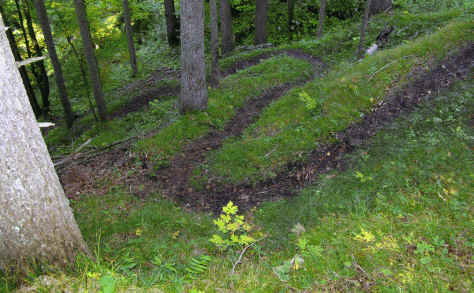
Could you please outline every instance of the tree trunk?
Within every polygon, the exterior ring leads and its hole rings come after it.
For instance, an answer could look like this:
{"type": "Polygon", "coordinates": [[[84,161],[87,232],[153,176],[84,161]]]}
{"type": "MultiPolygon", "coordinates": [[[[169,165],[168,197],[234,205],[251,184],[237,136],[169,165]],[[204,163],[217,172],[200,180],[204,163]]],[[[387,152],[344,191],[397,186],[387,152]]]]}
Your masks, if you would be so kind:
{"type": "MultiPolygon", "coordinates": [[[[37,118],[41,113],[41,109],[37,101],[36,96],[27,72],[25,67],[23,66],[19,68],[20,74],[23,82],[30,102],[33,110],[37,118]]],[[[6,33],[13,55],[16,61],[23,61],[20,54],[11,28],[5,32],[6,33]]],[[[6,16],[2,5],[2,1],[0,1],[0,15],[6,16]]],[[[8,28],[9,25],[6,18],[5,20],[5,24],[8,28]]]]}
{"type": "Polygon", "coordinates": [[[392,0],[375,0],[377,1],[372,1],[370,8],[370,15],[374,15],[383,12],[392,7],[392,0]]]}
{"type": "Polygon", "coordinates": [[[126,32],[128,44],[129,53],[130,57],[130,61],[132,69],[132,76],[135,77],[138,71],[137,66],[136,54],[135,49],[133,37],[133,33],[131,23],[130,9],[129,8],[128,0],[123,0],[123,8],[126,32]]]}
{"type": "Polygon", "coordinates": [[[38,17],[43,33],[48,50],[49,55],[54,69],[56,82],[62,106],[64,110],[67,127],[71,128],[73,124],[74,116],[70,102],[67,93],[61,65],[58,57],[56,52],[56,48],[54,42],[46,9],[44,4],[44,0],[34,0],[34,2],[38,17]]]}
{"type": "Polygon", "coordinates": [[[210,82],[212,86],[217,86],[219,81],[218,55],[219,54],[218,49],[219,49],[218,40],[218,16],[217,11],[216,0],[210,0],[209,4],[210,8],[210,17],[211,45],[211,59],[212,57],[211,64],[211,78],[210,82]]]}
{"type": "Polygon", "coordinates": [[[320,0],[319,20],[318,31],[318,38],[321,38],[323,35],[324,20],[326,13],[326,0],[320,0]]]}
{"type": "Polygon", "coordinates": [[[360,41],[358,51],[358,58],[361,59],[364,57],[364,53],[365,37],[369,19],[370,6],[372,1],[370,0],[366,0],[366,6],[364,12],[364,17],[361,25],[360,36],[360,41]]]}
{"type": "Polygon", "coordinates": [[[233,50],[233,35],[232,22],[231,5],[230,0],[221,0],[220,3],[221,20],[222,42],[222,54],[225,55],[233,50]]]}
{"type": "Polygon", "coordinates": [[[288,2],[288,40],[291,41],[292,41],[293,37],[294,25],[293,26],[294,20],[294,16],[295,0],[287,0],[288,2]]]}
{"type": "Polygon", "coordinates": [[[94,49],[92,39],[90,33],[89,27],[84,0],[74,0],[75,8],[78,19],[81,36],[83,43],[84,55],[85,55],[88,66],[90,80],[92,84],[96,104],[98,108],[99,118],[103,121],[107,120],[106,113],[106,107],[99,75],[99,70],[96,58],[94,54],[94,49]]]}
{"type": "Polygon", "coordinates": [[[180,112],[183,113],[190,111],[203,110],[207,109],[208,96],[206,80],[206,74],[204,52],[204,12],[202,0],[187,0],[181,2],[181,62],[182,66],[181,81],[181,92],[179,104],[180,112]]]}
{"type": "Polygon", "coordinates": [[[0,95],[3,100],[0,104],[0,151],[0,200],[0,268],[10,268],[19,272],[25,272],[29,270],[28,264],[39,262],[54,265],[65,266],[72,263],[78,253],[90,254],[75,221],[67,199],[61,186],[31,108],[5,34],[5,29],[0,15],[0,95]]]}
{"type": "MultiPolygon", "coordinates": [[[[43,107],[42,111],[46,118],[48,116],[50,109],[49,95],[50,93],[49,80],[43,59],[39,61],[34,63],[32,66],[36,67],[38,74],[38,83],[40,90],[42,98],[43,103],[43,107]]],[[[30,11],[30,6],[27,0],[23,0],[23,9],[27,24],[28,33],[33,44],[34,52],[33,56],[39,57],[43,56],[42,50],[36,37],[36,33],[34,28],[30,11]]]]}
{"type": "Polygon", "coordinates": [[[256,10],[255,31],[255,43],[256,45],[266,43],[267,41],[267,16],[268,0],[256,0],[256,10]]]}
{"type": "Polygon", "coordinates": [[[166,21],[167,31],[167,35],[168,43],[170,47],[175,47],[179,45],[178,32],[178,20],[176,16],[175,9],[174,0],[164,0],[165,11],[166,21]]]}

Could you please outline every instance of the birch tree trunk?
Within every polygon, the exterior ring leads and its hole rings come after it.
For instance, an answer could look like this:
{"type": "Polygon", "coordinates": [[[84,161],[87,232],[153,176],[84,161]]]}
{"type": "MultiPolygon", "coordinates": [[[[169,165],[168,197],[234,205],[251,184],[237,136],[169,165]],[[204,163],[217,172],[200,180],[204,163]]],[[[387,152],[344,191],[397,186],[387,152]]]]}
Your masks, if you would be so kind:
{"type": "Polygon", "coordinates": [[[66,121],[68,128],[71,128],[73,124],[74,116],[70,102],[67,93],[61,65],[58,57],[56,51],[56,49],[52,35],[49,21],[44,3],[44,0],[34,0],[35,5],[39,21],[42,29],[46,44],[48,48],[48,52],[54,69],[56,82],[62,106],[64,110],[66,121]]]}
{"type": "Polygon", "coordinates": [[[179,45],[178,32],[178,21],[176,16],[175,9],[174,0],[164,0],[165,11],[166,21],[167,31],[167,35],[168,43],[170,47],[175,47],[179,45]]]}
{"type": "Polygon", "coordinates": [[[218,54],[219,56],[218,47],[218,20],[216,0],[210,0],[209,4],[210,12],[210,21],[211,41],[210,39],[211,45],[211,59],[212,57],[211,64],[211,81],[212,86],[217,86],[219,81],[218,54]]]}
{"type": "Polygon", "coordinates": [[[183,113],[190,111],[203,110],[207,109],[208,96],[206,80],[206,74],[204,52],[204,9],[202,0],[186,0],[181,2],[181,64],[182,68],[181,81],[181,91],[179,103],[180,112],[183,113]]]}
{"type": "Polygon", "coordinates": [[[100,80],[98,64],[94,52],[94,48],[89,28],[89,24],[87,18],[85,3],[83,2],[86,0],[74,0],[75,8],[78,19],[81,37],[82,39],[84,52],[86,59],[88,65],[89,75],[93,88],[94,95],[96,103],[98,110],[99,118],[103,121],[107,119],[106,114],[106,106],[103,94],[100,80]]]}
{"type": "Polygon", "coordinates": [[[221,21],[222,41],[222,54],[225,55],[233,50],[233,37],[232,22],[231,5],[230,0],[220,0],[221,21]]]}
{"type": "Polygon", "coordinates": [[[255,45],[262,44],[267,42],[267,18],[268,0],[256,0],[256,9],[255,30],[255,45]]]}
{"type": "Polygon", "coordinates": [[[129,7],[128,0],[123,0],[123,9],[127,39],[128,46],[130,58],[130,61],[132,69],[132,76],[135,77],[138,71],[137,66],[137,61],[134,43],[133,37],[133,33],[131,23],[131,15],[129,7]]]}
{"type": "Polygon", "coordinates": [[[0,203],[0,268],[21,271],[29,270],[27,265],[33,261],[55,265],[64,266],[74,261],[76,255],[82,252],[89,255],[87,247],[81,235],[59,181],[30,105],[6,37],[4,25],[0,15],[0,95],[3,99],[0,103],[0,203]]]}

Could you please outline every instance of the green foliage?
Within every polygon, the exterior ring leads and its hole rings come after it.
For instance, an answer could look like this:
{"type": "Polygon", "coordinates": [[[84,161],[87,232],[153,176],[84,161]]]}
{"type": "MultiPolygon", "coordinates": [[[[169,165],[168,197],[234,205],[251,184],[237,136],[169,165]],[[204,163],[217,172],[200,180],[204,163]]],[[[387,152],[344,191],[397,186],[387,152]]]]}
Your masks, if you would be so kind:
{"type": "Polygon", "coordinates": [[[210,242],[216,245],[220,249],[224,251],[231,248],[237,248],[241,249],[246,246],[255,242],[255,239],[249,234],[252,229],[252,226],[245,222],[244,216],[237,214],[239,208],[233,204],[231,200],[227,205],[222,208],[222,213],[214,222],[218,229],[218,233],[213,235],[210,242]]]}

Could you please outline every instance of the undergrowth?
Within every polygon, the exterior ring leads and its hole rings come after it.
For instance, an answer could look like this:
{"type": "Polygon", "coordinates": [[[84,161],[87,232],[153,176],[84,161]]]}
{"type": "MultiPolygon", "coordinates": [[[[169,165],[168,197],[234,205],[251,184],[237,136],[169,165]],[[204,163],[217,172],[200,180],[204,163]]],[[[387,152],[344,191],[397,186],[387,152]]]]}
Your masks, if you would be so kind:
{"type": "Polygon", "coordinates": [[[471,33],[473,26],[472,21],[455,21],[433,34],[366,58],[358,63],[342,63],[322,78],[290,91],[283,97],[266,108],[257,121],[247,129],[239,139],[230,138],[218,151],[209,154],[209,163],[205,166],[211,171],[207,178],[214,178],[221,182],[242,183],[254,183],[261,180],[274,177],[289,163],[304,159],[307,153],[321,145],[335,141],[334,134],[348,127],[351,123],[359,121],[370,109],[384,98],[389,91],[406,83],[410,72],[415,68],[420,68],[436,62],[456,48],[461,47],[472,41],[471,33]]]}

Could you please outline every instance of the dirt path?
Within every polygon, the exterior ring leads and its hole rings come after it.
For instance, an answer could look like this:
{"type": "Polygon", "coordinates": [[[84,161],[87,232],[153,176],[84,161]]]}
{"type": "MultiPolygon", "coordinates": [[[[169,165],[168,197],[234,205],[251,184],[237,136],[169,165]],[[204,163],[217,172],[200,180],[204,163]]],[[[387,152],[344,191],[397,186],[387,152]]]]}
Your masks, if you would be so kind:
{"type": "MultiPolygon", "coordinates": [[[[345,130],[337,134],[340,142],[322,147],[311,153],[308,159],[304,162],[290,165],[274,179],[259,183],[254,186],[242,185],[211,186],[202,191],[193,190],[188,183],[193,169],[204,161],[207,152],[220,147],[224,138],[240,134],[271,101],[279,98],[289,89],[290,85],[285,85],[268,91],[263,97],[253,100],[241,109],[233,120],[222,131],[214,130],[206,136],[187,145],[183,153],[175,157],[168,168],[160,170],[153,177],[146,168],[133,166],[127,156],[128,152],[126,148],[113,150],[100,158],[89,163],[88,167],[106,177],[114,167],[123,171],[133,170],[134,174],[130,176],[126,175],[112,180],[112,184],[124,184],[130,187],[130,191],[138,196],[145,196],[156,191],[164,192],[167,197],[177,200],[189,208],[219,212],[221,207],[231,200],[244,210],[265,201],[294,196],[299,189],[314,182],[320,174],[335,169],[343,169],[345,164],[343,156],[364,143],[386,125],[404,113],[410,112],[419,104],[438,94],[439,90],[449,87],[455,81],[471,77],[473,65],[473,46],[471,45],[448,57],[428,71],[417,69],[412,71],[411,83],[391,94],[361,121],[352,125],[345,130]],[[114,161],[112,169],[110,164],[103,161],[114,161]]],[[[97,192],[98,186],[92,186],[93,191],[97,192]]],[[[80,174],[75,174],[75,178],[81,178],[80,174]]],[[[67,194],[71,195],[65,185],[67,194]]]]}

